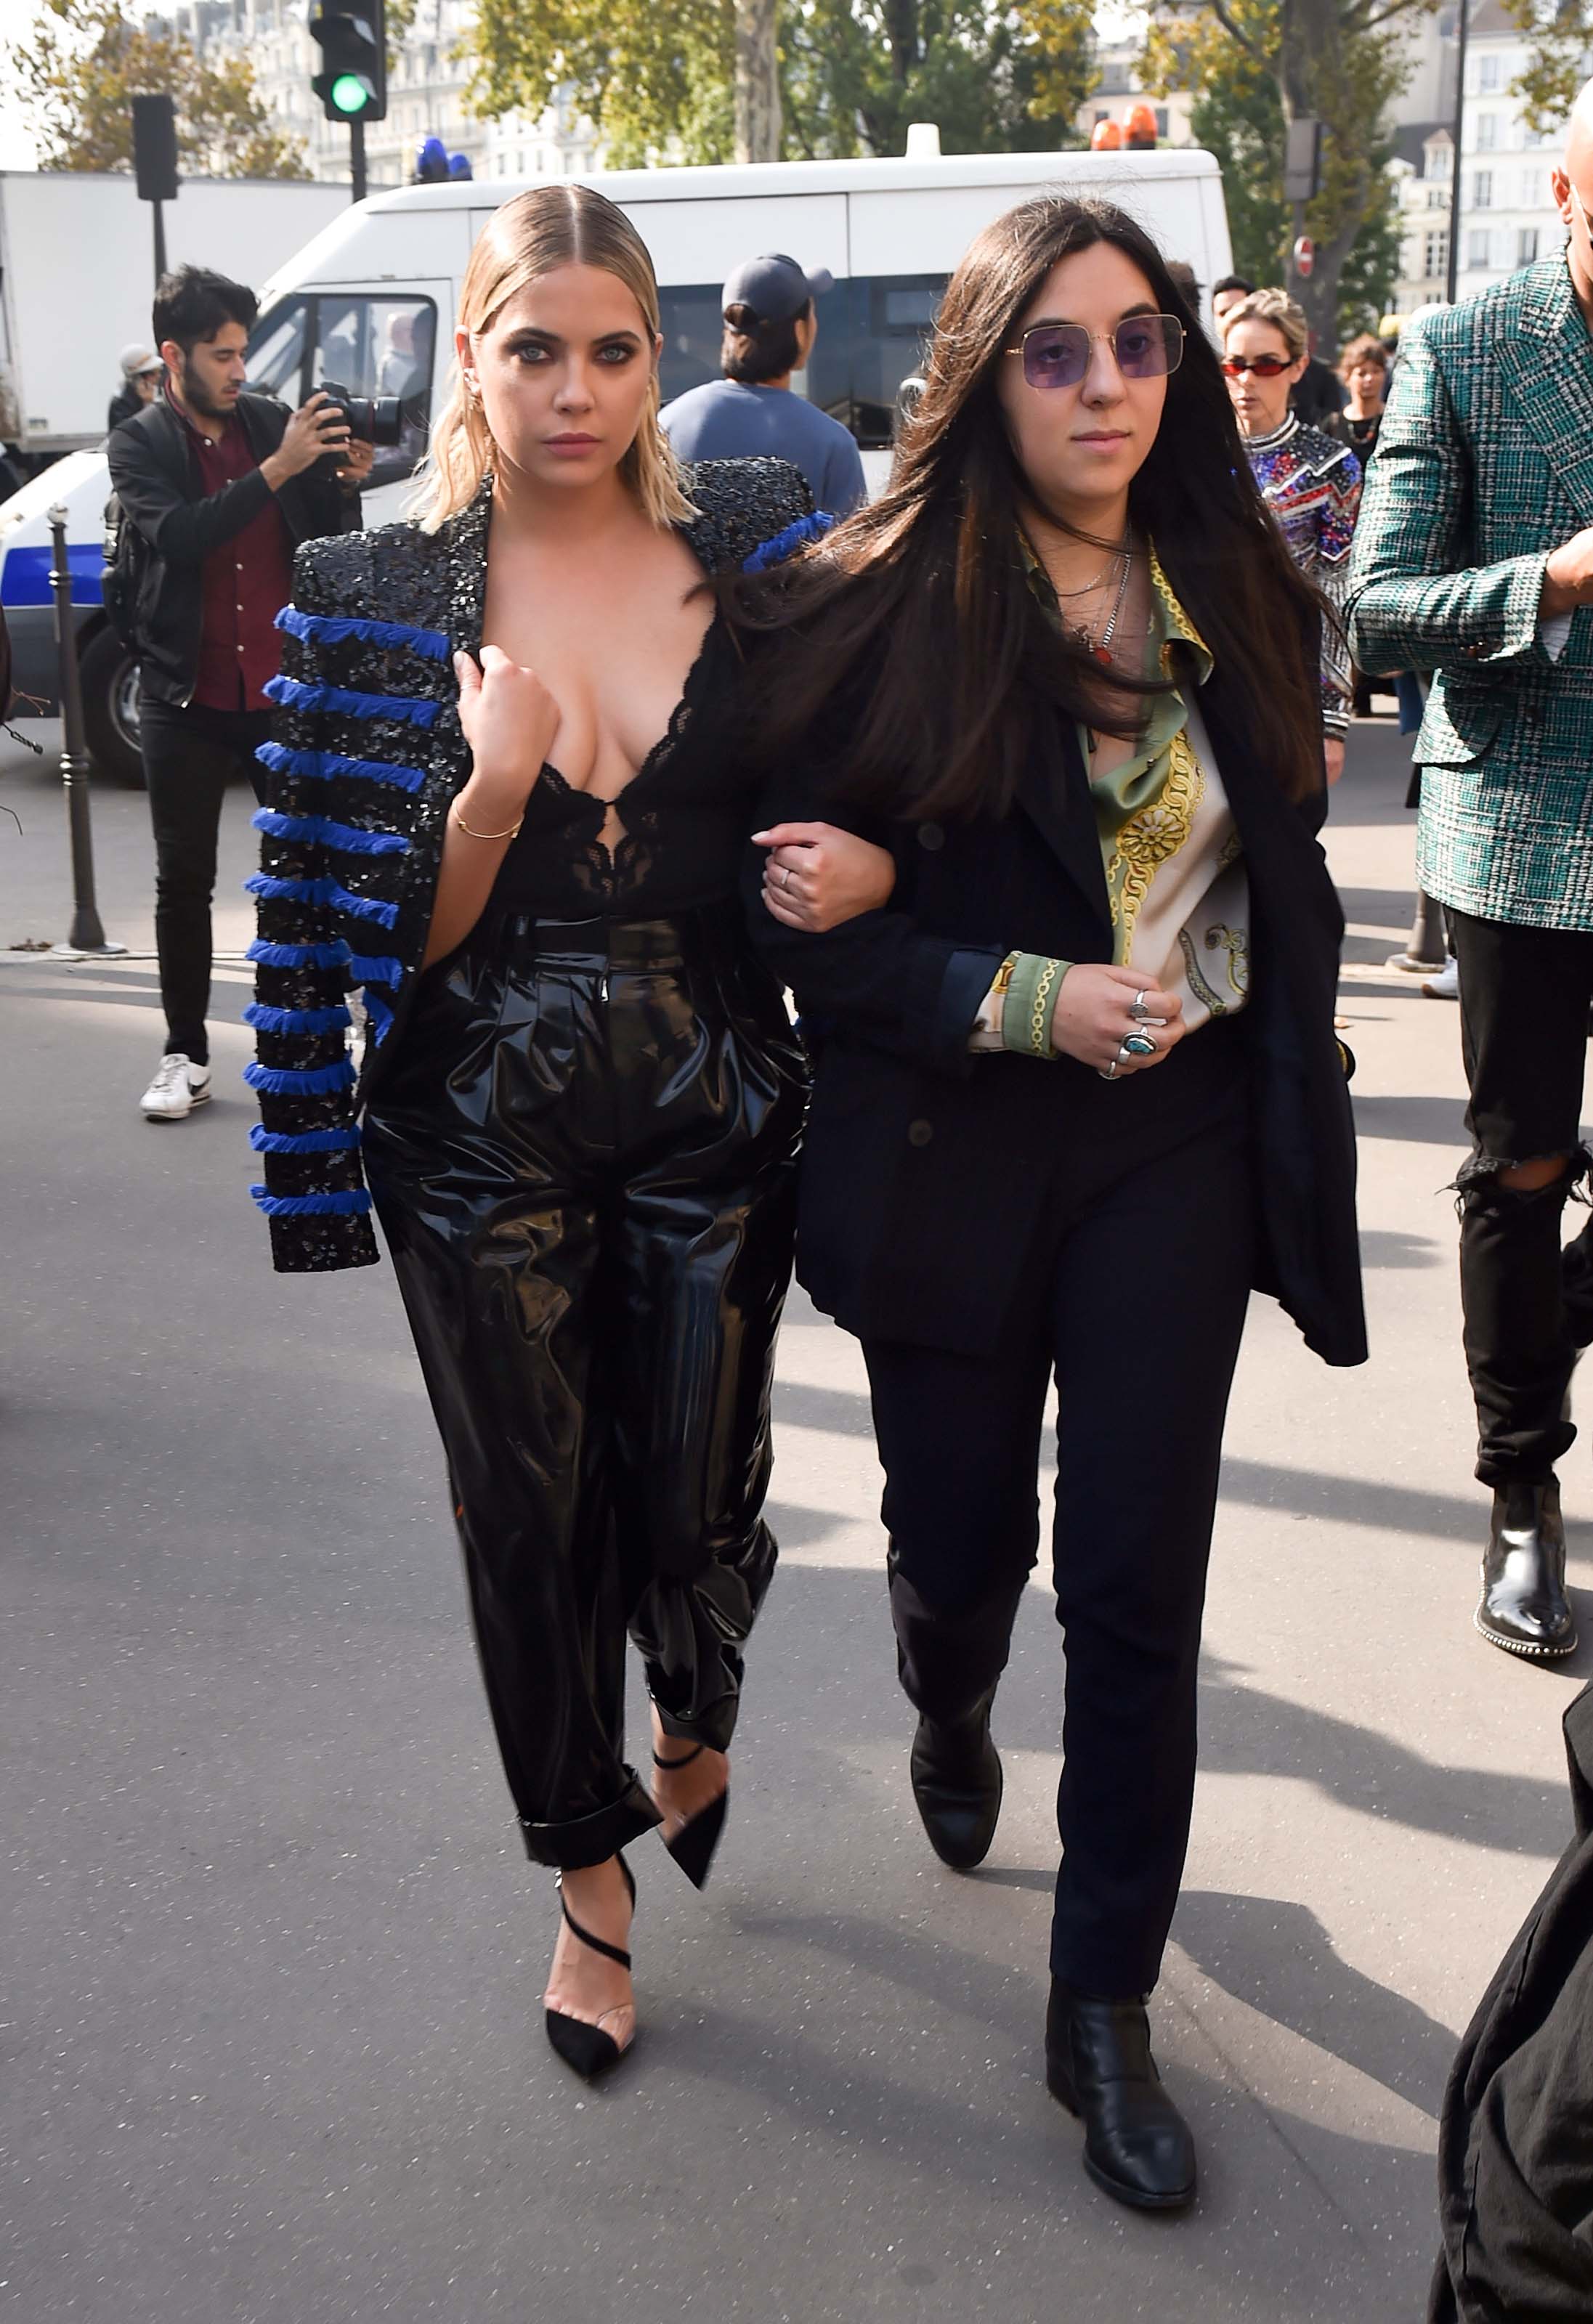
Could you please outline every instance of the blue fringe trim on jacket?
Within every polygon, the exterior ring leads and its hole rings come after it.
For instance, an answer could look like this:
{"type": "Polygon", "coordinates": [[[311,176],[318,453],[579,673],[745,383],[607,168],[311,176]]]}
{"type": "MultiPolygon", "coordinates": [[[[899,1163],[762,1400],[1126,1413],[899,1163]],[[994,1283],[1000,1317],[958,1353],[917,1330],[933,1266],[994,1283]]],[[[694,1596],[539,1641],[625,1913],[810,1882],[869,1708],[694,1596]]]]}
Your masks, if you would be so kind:
{"type": "Polygon", "coordinates": [[[331,943],[273,944],[256,937],[247,948],[245,957],[260,965],[287,969],[299,968],[351,968],[351,957],[347,946],[340,941],[331,943]]]}
{"type": "Polygon", "coordinates": [[[352,1022],[348,1009],[341,1004],[320,1009],[299,1010],[253,1003],[244,1010],[242,1021],[260,1031],[282,1034],[320,1034],[348,1027],[352,1022]]]}
{"type": "Polygon", "coordinates": [[[337,645],[353,639],[382,648],[406,648],[433,661],[447,661],[449,656],[450,641],[444,633],[429,629],[366,618],[325,616],[307,613],[290,604],[282,609],[275,618],[275,626],[303,640],[337,645]]]}
{"type": "Polygon", "coordinates": [[[244,1070],[244,1077],[248,1085],[267,1095],[301,1096],[331,1093],[352,1086],[356,1076],[351,1062],[346,1057],[337,1063],[322,1067],[301,1070],[273,1069],[252,1061],[244,1070]]]}
{"type": "Polygon", "coordinates": [[[425,698],[364,693],[320,684],[310,684],[279,676],[269,680],[264,689],[269,697],[284,707],[305,712],[326,712],[364,718],[409,722],[427,729],[434,724],[441,706],[438,702],[425,698]]]}
{"type": "Polygon", "coordinates": [[[394,1012],[390,1003],[378,992],[367,990],[364,997],[364,1003],[369,1018],[372,1039],[379,1046],[385,1037],[394,1020],[394,1012]]]}
{"type": "Polygon", "coordinates": [[[297,1195],[273,1195],[263,1185],[252,1185],[249,1194],[267,1217],[287,1217],[314,1215],[362,1214],[369,1210],[372,1198],[364,1189],[325,1192],[297,1195]]]}
{"type": "Polygon", "coordinates": [[[268,1131],[260,1124],[254,1124],[250,1131],[250,1146],[257,1152],[282,1154],[301,1154],[354,1150],[361,1144],[361,1130],[357,1127],[294,1133],[268,1131]]]}
{"type": "Polygon", "coordinates": [[[338,853],[385,855],[410,852],[410,842],[401,834],[385,831],[372,831],[348,826],[323,816],[288,815],[260,807],[251,817],[252,825],[267,835],[308,845],[320,845],[338,853]]]}
{"type": "Polygon", "coordinates": [[[403,972],[403,963],[394,956],[367,956],[350,954],[346,964],[350,981],[366,985],[397,985],[402,982],[403,972]]]}
{"type": "Polygon", "coordinates": [[[783,561],[808,541],[822,537],[836,522],[834,515],[824,512],[816,512],[798,520],[756,549],[744,560],[743,570],[747,573],[756,573],[783,561]]]}
{"type": "Polygon", "coordinates": [[[395,926],[399,916],[398,904],[355,896],[333,878],[281,879],[257,872],[245,882],[245,890],[264,899],[282,899],[307,905],[328,903],[348,917],[371,920],[389,929],[395,926]]]}
{"type": "Polygon", "coordinates": [[[269,742],[257,747],[255,758],[273,772],[312,779],[366,779],[412,792],[421,789],[426,779],[425,770],[388,762],[363,760],[334,752],[292,750],[280,743],[269,742]]]}

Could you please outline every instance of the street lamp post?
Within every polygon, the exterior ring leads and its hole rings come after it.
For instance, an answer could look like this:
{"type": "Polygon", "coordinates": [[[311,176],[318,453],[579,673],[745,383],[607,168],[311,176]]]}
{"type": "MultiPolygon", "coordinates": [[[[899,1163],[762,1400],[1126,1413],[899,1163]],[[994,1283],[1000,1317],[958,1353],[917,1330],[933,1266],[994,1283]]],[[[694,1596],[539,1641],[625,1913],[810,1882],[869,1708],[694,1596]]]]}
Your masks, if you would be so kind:
{"type": "Polygon", "coordinates": [[[71,577],[66,532],[68,512],[64,503],[56,503],[48,511],[52,549],[51,581],[59,659],[59,687],[62,724],[61,778],[66,798],[74,906],[67,946],[51,948],[60,955],[116,954],[125,952],[125,945],[107,943],[97,907],[93,863],[88,780],[71,577]]]}
{"type": "Polygon", "coordinates": [[[1452,132],[1453,145],[1451,190],[1451,213],[1446,272],[1446,299],[1449,304],[1456,302],[1462,191],[1462,149],[1468,11],[1469,0],[1458,0],[1458,40],[1456,87],[1452,132]]]}

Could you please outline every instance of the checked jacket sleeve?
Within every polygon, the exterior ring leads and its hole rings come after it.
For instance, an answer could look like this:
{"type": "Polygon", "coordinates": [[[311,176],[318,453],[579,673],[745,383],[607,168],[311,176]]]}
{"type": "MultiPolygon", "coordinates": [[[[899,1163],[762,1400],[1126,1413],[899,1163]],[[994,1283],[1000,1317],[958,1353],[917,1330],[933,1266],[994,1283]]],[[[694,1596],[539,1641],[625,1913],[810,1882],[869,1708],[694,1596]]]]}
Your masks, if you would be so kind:
{"type": "Polygon", "coordinates": [[[447,658],[447,640],[427,632],[328,613],[318,562],[327,550],[354,544],[315,543],[296,559],[293,602],[278,619],[285,638],[282,672],[268,689],[280,707],[273,741],[259,752],[267,771],[266,802],[254,818],[263,835],[262,871],[248,883],[258,900],[255,1002],[245,1014],[257,1035],[257,1058],[245,1074],[259,1098],[262,1120],[251,1135],[264,1176],[252,1193],[269,1221],[273,1264],[282,1272],[320,1271],[373,1263],[377,1257],[363,1173],[347,992],[362,986],[371,1040],[379,1041],[392,1021],[391,994],[402,980],[402,964],[389,950],[412,844],[403,810],[425,779],[423,731],[437,716],[435,662],[447,658]]]}

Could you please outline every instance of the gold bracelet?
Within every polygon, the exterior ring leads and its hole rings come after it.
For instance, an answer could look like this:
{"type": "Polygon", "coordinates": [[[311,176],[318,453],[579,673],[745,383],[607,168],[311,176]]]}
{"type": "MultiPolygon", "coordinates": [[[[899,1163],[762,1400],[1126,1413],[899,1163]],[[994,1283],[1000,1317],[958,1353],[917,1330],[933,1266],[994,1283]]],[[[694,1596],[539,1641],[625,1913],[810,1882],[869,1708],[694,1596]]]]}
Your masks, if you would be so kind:
{"type": "Polygon", "coordinates": [[[496,833],[487,833],[477,831],[466,822],[456,803],[451,809],[452,820],[462,832],[475,839],[486,841],[511,840],[519,834],[524,819],[523,812],[514,825],[508,830],[496,833]]]}

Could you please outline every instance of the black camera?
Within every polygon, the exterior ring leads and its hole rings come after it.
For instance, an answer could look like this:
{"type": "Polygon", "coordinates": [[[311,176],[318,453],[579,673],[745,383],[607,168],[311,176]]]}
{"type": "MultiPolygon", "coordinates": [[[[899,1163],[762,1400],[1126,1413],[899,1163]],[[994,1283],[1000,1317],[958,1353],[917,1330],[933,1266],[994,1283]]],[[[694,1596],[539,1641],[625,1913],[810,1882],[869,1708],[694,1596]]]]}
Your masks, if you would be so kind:
{"type": "Polygon", "coordinates": [[[396,397],[357,397],[332,381],[324,381],[320,390],[327,401],[319,408],[323,411],[334,411],[342,417],[352,437],[379,447],[395,447],[400,443],[404,424],[403,400],[396,397]]]}

